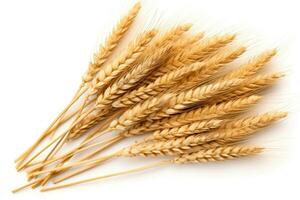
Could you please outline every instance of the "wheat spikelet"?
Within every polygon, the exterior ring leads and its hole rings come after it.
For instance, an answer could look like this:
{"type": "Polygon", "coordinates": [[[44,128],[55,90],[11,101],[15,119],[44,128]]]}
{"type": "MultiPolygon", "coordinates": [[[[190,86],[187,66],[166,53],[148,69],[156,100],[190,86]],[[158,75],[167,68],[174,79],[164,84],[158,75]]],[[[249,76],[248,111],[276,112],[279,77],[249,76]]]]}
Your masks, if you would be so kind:
{"type": "Polygon", "coordinates": [[[262,90],[274,84],[276,81],[284,76],[284,74],[280,72],[276,72],[278,73],[274,73],[265,75],[256,75],[255,77],[247,79],[242,82],[240,86],[231,91],[231,92],[219,97],[214,101],[220,102],[239,97],[242,97],[246,95],[250,95],[254,93],[257,93],[262,90]]]}
{"type": "Polygon", "coordinates": [[[120,57],[111,64],[106,66],[100,70],[95,78],[93,79],[91,88],[92,88],[91,94],[92,93],[93,94],[102,89],[106,86],[113,80],[115,79],[126,70],[130,69],[132,64],[135,62],[138,57],[142,54],[157,32],[156,30],[152,30],[144,33],[138,36],[136,40],[130,44],[129,45],[128,49],[121,54],[120,57]]]}
{"type": "Polygon", "coordinates": [[[154,97],[136,105],[132,108],[128,110],[127,110],[117,119],[111,122],[109,129],[118,129],[123,130],[129,128],[134,125],[142,121],[151,114],[159,110],[165,105],[167,100],[172,96],[168,94],[161,97],[154,97]]]}
{"type": "Polygon", "coordinates": [[[123,17],[117,25],[112,31],[108,38],[106,40],[104,45],[100,47],[98,53],[94,54],[92,64],[91,62],[87,71],[84,75],[83,78],[83,82],[86,83],[92,80],[97,72],[98,72],[107,59],[112,53],[114,49],[115,49],[119,42],[124,36],[133,22],[139,11],[141,7],[140,3],[136,3],[131,9],[126,16],[123,17]]]}
{"type": "Polygon", "coordinates": [[[222,147],[231,146],[236,143],[232,142],[229,142],[217,141],[211,141],[200,145],[194,146],[186,150],[183,149],[182,152],[179,152],[179,156],[181,154],[188,154],[197,152],[201,150],[205,150],[217,148],[222,147]]]}
{"type": "MultiPolygon", "coordinates": [[[[212,63],[211,65],[204,66],[199,72],[195,74],[191,74],[183,79],[181,81],[178,88],[174,89],[178,91],[189,89],[200,85],[205,83],[209,81],[212,76],[213,75],[218,72],[218,70],[226,64],[231,62],[236,59],[246,51],[245,47],[241,47],[231,51],[221,52],[212,58],[212,63]],[[213,63],[214,59],[216,63],[213,63]],[[221,62],[218,61],[222,60],[221,61],[221,62]]],[[[230,79],[225,79],[228,80],[230,79]]]]}
{"type": "Polygon", "coordinates": [[[227,147],[222,147],[204,150],[201,150],[197,152],[189,154],[184,154],[175,158],[172,162],[179,164],[189,163],[191,162],[196,163],[203,162],[222,161],[231,159],[235,159],[241,157],[253,155],[260,153],[264,150],[260,147],[242,146],[229,146],[227,147]]]}
{"type": "Polygon", "coordinates": [[[176,127],[202,120],[214,119],[214,118],[218,119],[222,119],[227,116],[231,116],[239,113],[244,111],[250,107],[258,103],[261,98],[260,96],[252,95],[252,96],[241,98],[235,100],[231,100],[227,102],[223,102],[219,104],[208,105],[186,112],[158,120],[152,121],[147,121],[136,125],[122,133],[125,135],[130,136],[140,134],[146,132],[162,129],[176,127]]]}
{"type": "Polygon", "coordinates": [[[183,51],[178,53],[176,56],[171,59],[163,66],[159,68],[156,73],[151,76],[154,77],[150,80],[154,81],[157,78],[164,75],[164,74],[177,69],[185,65],[191,64],[192,63],[201,61],[207,56],[218,49],[233,41],[235,37],[235,35],[227,35],[219,37],[217,36],[190,49],[187,49],[183,51]]]}
{"type": "Polygon", "coordinates": [[[219,141],[228,142],[236,141],[241,140],[257,131],[257,130],[265,127],[270,125],[275,122],[287,116],[287,112],[269,112],[271,113],[267,113],[255,116],[244,118],[237,120],[232,121],[228,123],[224,123],[220,128],[220,129],[233,130],[233,132],[228,132],[226,137],[223,137],[223,139],[219,139],[219,141]],[[236,131],[234,130],[239,129],[236,131]]]}
{"type": "Polygon", "coordinates": [[[274,49],[265,52],[256,57],[255,57],[239,68],[223,76],[222,78],[218,79],[219,80],[225,80],[239,77],[240,78],[245,78],[253,75],[262,69],[265,65],[272,57],[276,55],[277,52],[276,49],[274,49]]]}
{"type": "Polygon", "coordinates": [[[154,140],[169,139],[177,137],[180,137],[192,134],[205,132],[212,129],[215,129],[221,126],[222,122],[222,120],[219,120],[213,119],[211,120],[199,121],[189,124],[177,127],[159,130],[154,132],[151,136],[146,139],[150,140],[154,140]]]}
{"type": "Polygon", "coordinates": [[[170,48],[168,46],[157,51],[143,62],[126,74],[113,84],[107,88],[106,89],[103,93],[98,96],[97,101],[96,108],[99,109],[106,109],[111,106],[112,103],[117,99],[134,87],[144,78],[150,74],[154,69],[158,67],[161,62],[165,59],[166,55],[166,54],[170,48]]]}
{"type": "MultiPolygon", "coordinates": [[[[231,61],[244,51],[244,48],[240,48],[224,53],[222,51],[221,55],[216,55],[209,59],[204,62],[197,62],[195,63],[170,72],[158,78],[153,82],[147,85],[139,87],[138,89],[134,90],[116,101],[113,105],[115,107],[128,107],[144,100],[152,96],[158,95],[160,93],[177,84],[180,80],[184,79],[192,79],[190,78],[185,78],[186,76],[191,77],[189,76],[195,77],[194,73],[199,73],[203,74],[201,78],[207,78],[213,74],[216,70],[226,63],[231,61]]],[[[185,83],[182,85],[186,85],[185,83]]],[[[199,76],[200,79],[200,74],[199,76]]]]}
{"type": "Polygon", "coordinates": [[[230,88],[234,87],[240,84],[241,80],[237,79],[233,79],[233,80],[222,81],[220,82],[202,86],[182,92],[170,99],[167,106],[160,111],[149,116],[149,119],[153,120],[157,120],[166,117],[183,112],[185,109],[190,108],[218,94],[221,94],[225,92],[230,88]]]}

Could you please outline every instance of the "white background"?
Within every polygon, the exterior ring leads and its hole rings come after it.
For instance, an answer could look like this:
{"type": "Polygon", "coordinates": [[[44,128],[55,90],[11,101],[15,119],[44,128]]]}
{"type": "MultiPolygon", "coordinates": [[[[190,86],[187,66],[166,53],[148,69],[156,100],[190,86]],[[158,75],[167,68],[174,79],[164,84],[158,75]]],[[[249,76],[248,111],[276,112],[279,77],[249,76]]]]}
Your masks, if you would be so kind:
{"type": "MultiPolygon", "coordinates": [[[[119,18],[132,5],[133,1],[116,0],[74,1],[37,1],[31,0],[23,1],[9,0],[5,1],[1,0],[0,5],[0,114],[1,135],[0,152],[0,199],[84,199],[225,199],[299,199],[300,140],[299,127],[300,110],[299,101],[300,93],[299,39],[300,31],[298,19],[300,18],[298,1],[287,0],[283,1],[263,1],[259,0],[245,1],[188,0],[180,1],[171,0],[165,1],[154,0],[142,1],[143,6],[137,24],[139,30],[153,26],[165,27],[183,22],[196,23],[192,31],[204,31],[209,35],[215,33],[238,32],[241,43],[248,45],[251,52],[259,52],[263,49],[278,47],[279,53],[270,66],[271,70],[280,69],[286,72],[287,76],[266,97],[257,109],[272,110],[286,110],[290,112],[289,118],[264,131],[254,142],[267,146],[267,152],[258,157],[221,163],[194,165],[171,166],[132,175],[124,176],[46,193],[41,193],[37,190],[28,190],[12,195],[10,190],[25,183],[25,176],[15,171],[13,161],[46,127],[72,96],[89,61],[93,52],[119,18]]],[[[133,163],[138,165],[143,159],[120,159],[97,169],[80,178],[98,175],[118,169],[131,167],[133,163]]]]}

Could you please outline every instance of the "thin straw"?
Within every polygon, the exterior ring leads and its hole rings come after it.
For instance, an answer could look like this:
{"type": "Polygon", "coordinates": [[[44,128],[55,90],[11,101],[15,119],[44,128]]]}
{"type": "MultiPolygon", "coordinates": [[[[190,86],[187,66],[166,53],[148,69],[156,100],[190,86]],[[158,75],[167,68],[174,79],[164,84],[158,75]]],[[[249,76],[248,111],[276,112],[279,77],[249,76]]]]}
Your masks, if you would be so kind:
{"type": "Polygon", "coordinates": [[[122,175],[126,175],[126,174],[138,172],[153,168],[161,166],[168,164],[170,164],[170,160],[164,160],[166,161],[156,162],[156,163],[145,166],[132,169],[124,171],[114,173],[106,175],[104,175],[92,178],[82,180],[65,184],[48,187],[43,188],[39,191],[43,192],[58,189],[68,187],[75,185],[80,185],[78,184],[86,183],[102,179],[122,175]]]}

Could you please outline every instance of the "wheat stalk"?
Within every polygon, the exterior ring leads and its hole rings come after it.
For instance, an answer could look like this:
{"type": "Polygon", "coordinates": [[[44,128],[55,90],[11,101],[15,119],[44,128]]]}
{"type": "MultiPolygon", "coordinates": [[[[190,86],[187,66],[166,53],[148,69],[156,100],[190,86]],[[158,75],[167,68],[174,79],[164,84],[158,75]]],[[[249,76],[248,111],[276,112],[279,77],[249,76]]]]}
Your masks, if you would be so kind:
{"type": "Polygon", "coordinates": [[[219,130],[215,131],[202,135],[194,135],[161,141],[157,141],[149,143],[148,141],[144,141],[140,143],[135,144],[122,150],[112,154],[104,158],[89,160],[77,163],[74,163],[66,166],[48,170],[37,172],[35,174],[41,174],[46,172],[60,170],[81,164],[90,163],[97,163],[101,161],[115,157],[120,156],[147,156],[168,155],[172,155],[183,154],[187,151],[191,151],[195,148],[204,147],[205,149],[205,144],[212,144],[216,146],[223,143],[234,142],[238,141],[249,135],[253,133],[259,129],[269,125],[274,122],[286,116],[286,113],[282,112],[278,112],[274,113],[269,113],[232,122],[224,126],[225,130],[219,130]]]}
{"type": "Polygon", "coordinates": [[[102,179],[121,175],[125,175],[131,173],[143,171],[149,169],[156,167],[167,165],[172,163],[177,164],[192,163],[190,162],[199,163],[217,161],[221,161],[243,157],[257,154],[262,152],[263,148],[259,147],[245,146],[229,146],[227,147],[222,147],[205,150],[200,150],[196,152],[188,154],[183,154],[170,160],[165,160],[144,166],[133,169],[123,171],[87,179],[65,184],[44,188],[41,189],[42,192],[48,191],[56,189],[68,187],[79,184],[86,183],[102,179]]]}

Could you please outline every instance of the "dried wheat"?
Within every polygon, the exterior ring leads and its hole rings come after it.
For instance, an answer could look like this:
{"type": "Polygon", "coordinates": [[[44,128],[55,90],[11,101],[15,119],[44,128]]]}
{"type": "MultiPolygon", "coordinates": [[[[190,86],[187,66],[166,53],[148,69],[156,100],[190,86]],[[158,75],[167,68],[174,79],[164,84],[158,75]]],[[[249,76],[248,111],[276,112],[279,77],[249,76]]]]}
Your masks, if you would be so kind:
{"type": "Polygon", "coordinates": [[[198,104],[198,105],[205,100],[215,96],[215,95],[224,93],[225,92],[230,88],[234,87],[240,84],[241,80],[237,79],[233,79],[233,80],[222,81],[217,83],[201,86],[197,88],[188,90],[180,93],[169,100],[168,105],[157,113],[153,113],[149,118],[149,119],[154,120],[160,119],[166,117],[183,112],[185,109],[190,108],[198,104]]]}
{"type": "Polygon", "coordinates": [[[223,76],[222,78],[221,78],[217,80],[225,80],[235,78],[245,78],[251,76],[255,74],[262,69],[265,65],[272,57],[276,55],[276,49],[274,49],[265,52],[256,57],[255,57],[239,68],[223,76]]]}
{"type": "Polygon", "coordinates": [[[117,119],[113,121],[110,125],[109,129],[118,129],[123,130],[129,128],[134,125],[142,121],[147,117],[153,113],[156,112],[162,108],[171,97],[171,95],[165,95],[161,97],[154,97],[136,105],[132,108],[126,111],[117,119]]]}
{"type": "Polygon", "coordinates": [[[176,127],[192,123],[196,121],[212,119],[222,119],[227,116],[231,116],[242,112],[246,110],[250,107],[256,104],[261,98],[260,96],[252,95],[252,96],[241,98],[234,100],[232,100],[218,104],[208,105],[186,112],[180,113],[182,114],[173,115],[170,117],[164,118],[160,120],[151,121],[147,121],[132,127],[131,129],[126,130],[123,134],[126,136],[130,136],[140,134],[148,131],[152,131],[162,129],[176,127]]]}
{"type": "Polygon", "coordinates": [[[136,61],[136,60],[144,51],[149,43],[150,43],[157,32],[156,30],[152,30],[144,33],[138,36],[136,40],[130,44],[129,45],[127,49],[121,54],[119,58],[115,60],[112,64],[106,66],[100,70],[95,78],[93,79],[92,84],[92,89],[91,93],[93,94],[104,88],[106,86],[113,80],[115,79],[126,70],[130,69],[132,64],[136,61]]]}
{"type": "Polygon", "coordinates": [[[98,52],[94,54],[92,63],[90,63],[89,67],[86,73],[84,74],[83,79],[83,83],[86,83],[92,80],[106,61],[118,44],[128,30],[131,25],[136,17],[141,7],[140,3],[136,3],[131,9],[126,16],[123,17],[117,25],[112,31],[108,38],[106,39],[105,44],[101,46],[98,52]]]}
{"type": "MultiPolygon", "coordinates": [[[[170,72],[158,78],[152,83],[145,86],[142,86],[135,90],[125,95],[114,103],[113,106],[118,108],[123,107],[128,107],[144,100],[152,96],[158,95],[160,93],[168,89],[177,84],[183,79],[187,79],[186,76],[190,77],[190,76],[194,77],[196,72],[197,74],[202,73],[202,78],[207,78],[213,74],[216,70],[226,63],[230,62],[234,58],[239,55],[244,51],[244,48],[239,48],[228,52],[219,54],[209,59],[204,62],[198,62],[181,68],[170,72]]],[[[183,85],[187,85],[184,82],[183,85]]],[[[199,77],[200,79],[200,74],[199,77]]]]}
{"type": "Polygon", "coordinates": [[[176,158],[171,162],[173,162],[177,164],[181,164],[193,162],[193,163],[206,162],[218,161],[222,161],[230,159],[235,159],[241,157],[252,155],[254,155],[262,152],[263,148],[259,147],[245,146],[230,146],[226,147],[222,147],[204,150],[201,150],[197,152],[189,154],[184,154],[176,158]]]}

